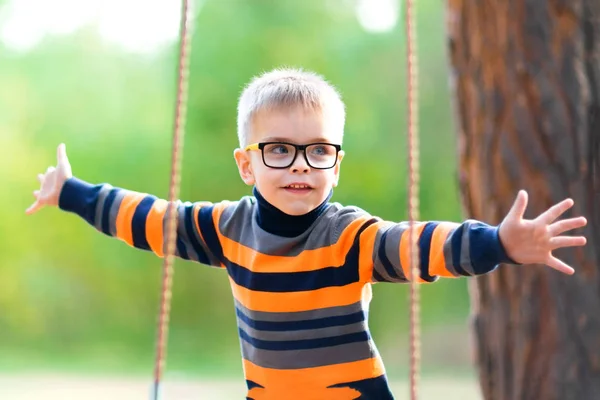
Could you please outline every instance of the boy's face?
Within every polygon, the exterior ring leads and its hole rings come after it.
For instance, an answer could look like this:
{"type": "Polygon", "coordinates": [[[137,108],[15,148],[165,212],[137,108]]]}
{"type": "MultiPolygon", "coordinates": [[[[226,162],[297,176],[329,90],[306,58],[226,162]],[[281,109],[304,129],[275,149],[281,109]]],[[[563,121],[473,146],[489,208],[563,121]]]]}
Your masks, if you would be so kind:
{"type": "MultiPolygon", "coordinates": [[[[333,167],[328,169],[316,169],[307,163],[304,152],[298,150],[294,162],[287,168],[272,168],[264,164],[261,150],[250,150],[236,149],[234,155],[242,180],[249,185],[255,185],[263,197],[274,206],[289,215],[300,215],[310,212],[324,201],[333,187],[337,186],[343,152],[340,151],[333,167]]],[[[285,142],[302,145],[324,142],[338,145],[341,141],[340,134],[331,128],[321,113],[304,110],[298,107],[287,109],[264,110],[257,113],[252,122],[248,143],[285,142]]],[[[264,150],[267,163],[284,165],[287,158],[291,159],[294,149],[286,146],[276,145],[264,150]]],[[[316,146],[307,150],[311,164],[316,165],[324,159],[326,154],[331,154],[326,146],[316,146]]]]}

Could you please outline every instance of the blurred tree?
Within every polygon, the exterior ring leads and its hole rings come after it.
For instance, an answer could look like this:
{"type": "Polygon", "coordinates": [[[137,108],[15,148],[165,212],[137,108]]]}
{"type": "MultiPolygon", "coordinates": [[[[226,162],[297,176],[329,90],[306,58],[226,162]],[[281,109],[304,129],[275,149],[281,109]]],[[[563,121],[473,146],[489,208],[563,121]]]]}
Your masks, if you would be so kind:
{"type": "Polygon", "coordinates": [[[600,2],[591,0],[551,1],[545,0],[519,1],[489,0],[481,2],[448,0],[449,52],[460,143],[460,181],[464,206],[469,216],[499,224],[513,201],[518,189],[524,188],[530,192],[529,218],[537,215],[551,205],[570,195],[575,201],[574,213],[588,217],[588,245],[581,250],[560,252],[555,254],[576,268],[576,274],[570,277],[540,266],[504,267],[494,273],[470,282],[476,353],[482,391],[486,399],[600,399],[600,276],[598,267],[600,259],[600,214],[596,202],[600,187],[599,168],[598,114],[600,87],[599,32],[600,2]]]}

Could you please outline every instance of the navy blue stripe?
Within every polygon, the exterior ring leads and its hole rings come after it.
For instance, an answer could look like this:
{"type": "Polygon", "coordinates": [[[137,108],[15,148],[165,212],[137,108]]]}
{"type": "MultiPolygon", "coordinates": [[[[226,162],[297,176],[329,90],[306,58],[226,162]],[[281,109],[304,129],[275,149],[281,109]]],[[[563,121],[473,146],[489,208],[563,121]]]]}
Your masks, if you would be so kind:
{"type": "Polygon", "coordinates": [[[251,290],[271,292],[291,292],[315,290],[327,287],[340,286],[344,286],[359,281],[359,265],[360,239],[361,234],[367,227],[376,222],[374,218],[364,224],[358,231],[350,249],[346,255],[344,265],[337,267],[326,267],[318,270],[284,273],[271,273],[253,272],[246,268],[230,261],[224,258],[229,274],[236,284],[251,290]]]}
{"type": "Polygon", "coordinates": [[[463,276],[472,276],[468,272],[463,269],[460,264],[461,253],[462,241],[462,237],[465,225],[463,222],[454,232],[451,240],[452,260],[453,266],[457,273],[463,276]]]}
{"type": "Polygon", "coordinates": [[[394,279],[401,280],[405,280],[404,276],[401,277],[388,258],[386,252],[386,242],[389,229],[383,233],[378,250],[378,256],[381,262],[389,276],[394,279]]]}
{"type": "Polygon", "coordinates": [[[270,321],[262,321],[252,319],[246,315],[238,308],[236,308],[236,315],[249,326],[257,330],[272,331],[292,331],[318,329],[328,327],[349,325],[354,323],[363,322],[365,319],[365,315],[361,310],[347,315],[327,317],[307,320],[291,321],[282,321],[278,322],[270,321]]]}
{"type": "Polygon", "coordinates": [[[206,245],[218,260],[222,262],[224,260],[222,247],[219,241],[213,219],[213,212],[214,206],[206,206],[200,208],[198,215],[198,224],[206,245]]]}
{"type": "Polygon", "coordinates": [[[387,280],[382,276],[378,273],[376,269],[373,269],[373,277],[375,281],[380,282],[386,282],[387,280]]]}
{"type": "Polygon", "coordinates": [[[246,379],[246,383],[249,390],[250,390],[256,387],[263,388],[265,388],[264,387],[256,382],[255,382],[251,380],[246,379]]]}
{"type": "Polygon", "coordinates": [[[253,272],[248,269],[226,259],[225,262],[232,278],[239,285],[248,289],[257,291],[278,292],[288,292],[307,291],[336,286],[344,286],[353,283],[358,282],[359,278],[358,268],[354,266],[353,260],[347,258],[343,266],[339,267],[327,267],[313,271],[308,271],[284,273],[263,273],[253,272]]]}
{"type": "Polygon", "coordinates": [[[357,381],[335,384],[328,387],[331,388],[350,388],[359,392],[361,396],[357,399],[366,400],[372,399],[383,400],[395,400],[389,386],[387,378],[385,374],[376,377],[357,381]]]}
{"type": "Polygon", "coordinates": [[[425,225],[420,236],[418,244],[419,244],[420,264],[420,273],[422,279],[428,282],[433,282],[437,279],[429,274],[429,263],[431,247],[431,240],[435,229],[439,224],[436,222],[430,222],[425,225]]]}
{"type": "Polygon", "coordinates": [[[102,215],[101,228],[102,232],[107,235],[111,235],[110,230],[110,210],[113,203],[117,194],[120,189],[112,188],[106,197],[104,202],[102,215]]]}
{"type": "Polygon", "coordinates": [[[154,196],[145,196],[137,206],[133,215],[131,223],[132,241],[134,247],[145,250],[151,250],[146,237],[146,225],[147,217],[156,199],[154,196]]]}
{"type": "Polygon", "coordinates": [[[96,226],[96,209],[99,193],[105,185],[92,185],[75,177],[71,177],[65,181],[58,199],[58,205],[62,210],[75,213],[81,217],[90,224],[96,226]]]}
{"type": "Polygon", "coordinates": [[[198,257],[198,261],[206,265],[210,265],[210,261],[206,253],[197,239],[195,225],[193,219],[193,206],[184,206],[184,221],[185,229],[191,245],[198,257]]]}
{"type": "MultiPolygon", "coordinates": [[[[254,388],[263,388],[265,387],[261,385],[254,381],[247,379],[246,378],[246,383],[248,390],[249,391],[253,389],[254,388]]],[[[244,398],[247,400],[256,400],[250,397],[249,397],[244,398]]]]}
{"type": "Polygon", "coordinates": [[[183,242],[179,237],[177,237],[176,242],[177,252],[178,250],[179,257],[186,260],[190,260],[187,250],[184,243],[183,242]]]}
{"type": "Polygon", "coordinates": [[[331,337],[314,339],[308,339],[292,341],[269,341],[256,339],[248,335],[244,330],[239,328],[239,337],[249,343],[256,348],[267,350],[281,351],[290,350],[301,350],[314,349],[335,346],[352,343],[368,341],[370,339],[369,334],[365,331],[331,337]]]}
{"type": "Polygon", "coordinates": [[[493,270],[502,262],[506,261],[507,257],[502,247],[498,234],[498,228],[482,223],[472,223],[469,230],[470,248],[470,256],[471,264],[476,275],[484,274],[493,270]]]}

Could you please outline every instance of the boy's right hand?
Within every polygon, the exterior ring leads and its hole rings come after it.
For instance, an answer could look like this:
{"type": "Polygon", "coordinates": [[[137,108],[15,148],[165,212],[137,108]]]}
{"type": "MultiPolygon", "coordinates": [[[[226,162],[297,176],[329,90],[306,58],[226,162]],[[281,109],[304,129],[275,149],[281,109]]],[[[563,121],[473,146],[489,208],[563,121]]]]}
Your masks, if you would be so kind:
{"type": "Polygon", "coordinates": [[[30,215],[40,210],[45,206],[58,206],[59,197],[64,184],[72,175],[71,167],[66,154],[65,144],[60,144],[57,149],[57,167],[50,166],[44,174],[38,174],[38,179],[40,183],[40,189],[33,192],[35,199],[34,203],[26,210],[26,214],[30,215]]]}

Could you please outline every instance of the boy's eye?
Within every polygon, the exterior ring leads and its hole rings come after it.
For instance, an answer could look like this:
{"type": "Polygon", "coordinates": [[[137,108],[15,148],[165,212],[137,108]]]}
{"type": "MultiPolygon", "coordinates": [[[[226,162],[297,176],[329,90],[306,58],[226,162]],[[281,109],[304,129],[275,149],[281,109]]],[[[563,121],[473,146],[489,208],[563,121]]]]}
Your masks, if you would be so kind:
{"type": "Polygon", "coordinates": [[[331,146],[321,145],[314,145],[316,146],[311,146],[310,151],[311,154],[318,156],[324,156],[332,153],[331,146]]]}
{"type": "Polygon", "coordinates": [[[265,150],[269,153],[275,154],[279,154],[283,155],[284,154],[288,154],[290,151],[286,145],[280,144],[275,144],[267,146],[265,150]]]}

